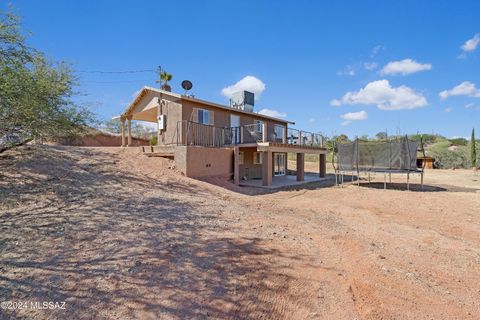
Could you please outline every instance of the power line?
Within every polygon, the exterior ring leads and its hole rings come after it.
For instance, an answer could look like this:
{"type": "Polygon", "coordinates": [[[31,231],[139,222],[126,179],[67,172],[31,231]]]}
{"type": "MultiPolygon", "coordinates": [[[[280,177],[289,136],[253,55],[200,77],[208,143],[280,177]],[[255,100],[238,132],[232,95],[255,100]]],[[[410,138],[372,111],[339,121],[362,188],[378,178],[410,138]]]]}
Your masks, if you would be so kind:
{"type": "Polygon", "coordinates": [[[83,73],[87,73],[106,74],[128,74],[143,73],[150,72],[157,73],[157,71],[148,69],[144,69],[146,70],[134,70],[116,71],[112,71],[92,70],[78,70],[75,72],[83,73]]]}
{"type": "Polygon", "coordinates": [[[81,81],[79,82],[86,83],[105,84],[116,83],[125,83],[144,82],[150,82],[154,80],[150,79],[138,79],[136,80],[127,80],[109,81],[88,81],[90,80],[81,81]]]}

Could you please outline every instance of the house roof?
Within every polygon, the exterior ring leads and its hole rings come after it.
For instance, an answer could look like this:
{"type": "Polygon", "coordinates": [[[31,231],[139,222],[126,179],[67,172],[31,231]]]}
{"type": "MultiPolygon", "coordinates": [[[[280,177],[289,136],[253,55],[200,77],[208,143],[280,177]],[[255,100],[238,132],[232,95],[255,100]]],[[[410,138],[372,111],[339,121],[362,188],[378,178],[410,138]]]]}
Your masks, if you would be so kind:
{"type": "Polygon", "coordinates": [[[251,115],[255,115],[255,117],[266,119],[288,124],[295,124],[294,122],[283,119],[268,116],[253,112],[250,112],[237,109],[232,109],[231,107],[200,99],[193,97],[179,94],[151,87],[144,86],[136,95],[132,102],[128,106],[122,114],[121,116],[114,117],[114,119],[119,117],[128,115],[135,107],[142,97],[149,92],[155,92],[160,93],[167,96],[181,100],[194,102],[225,110],[232,111],[238,113],[251,115]]]}

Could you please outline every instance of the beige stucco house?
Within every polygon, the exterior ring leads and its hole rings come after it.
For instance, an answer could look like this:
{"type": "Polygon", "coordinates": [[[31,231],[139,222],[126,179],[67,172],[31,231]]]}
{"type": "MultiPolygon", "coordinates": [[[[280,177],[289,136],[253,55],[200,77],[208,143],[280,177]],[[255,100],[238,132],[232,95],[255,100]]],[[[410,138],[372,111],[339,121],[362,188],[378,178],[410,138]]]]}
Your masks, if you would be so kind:
{"type": "Polygon", "coordinates": [[[246,180],[261,179],[264,186],[270,186],[276,177],[287,175],[287,153],[296,153],[296,181],[304,181],[304,157],[306,153],[319,154],[319,177],[325,176],[325,160],[326,150],[323,145],[323,140],[320,135],[290,128],[294,123],[289,121],[260,114],[253,111],[253,94],[246,92],[239,93],[238,98],[228,106],[198,99],[192,96],[178,94],[149,87],[143,87],[119,118],[122,123],[122,146],[132,145],[131,124],[132,119],[158,123],[158,145],[147,150],[156,154],[173,157],[177,167],[187,176],[197,178],[212,176],[222,176],[233,179],[237,185],[246,180]]]}

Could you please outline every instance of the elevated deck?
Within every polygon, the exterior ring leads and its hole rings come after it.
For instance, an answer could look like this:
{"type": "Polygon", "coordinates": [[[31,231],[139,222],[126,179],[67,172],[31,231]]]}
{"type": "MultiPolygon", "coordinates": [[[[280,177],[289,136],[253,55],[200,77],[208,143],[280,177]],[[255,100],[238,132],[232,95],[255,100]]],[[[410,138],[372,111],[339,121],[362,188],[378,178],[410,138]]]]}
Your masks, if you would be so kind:
{"type": "Polygon", "coordinates": [[[257,142],[257,150],[260,151],[283,152],[284,153],[298,153],[321,154],[327,154],[327,149],[321,146],[317,145],[303,145],[293,144],[274,142],[257,142]]]}

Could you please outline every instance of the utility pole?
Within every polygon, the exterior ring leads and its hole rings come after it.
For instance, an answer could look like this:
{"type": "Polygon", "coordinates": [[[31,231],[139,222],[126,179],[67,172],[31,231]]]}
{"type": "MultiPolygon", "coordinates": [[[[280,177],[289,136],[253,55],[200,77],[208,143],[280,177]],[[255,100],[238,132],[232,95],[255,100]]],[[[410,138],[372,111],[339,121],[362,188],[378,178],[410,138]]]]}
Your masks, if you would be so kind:
{"type": "Polygon", "coordinates": [[[161,76],[162,70],[161,66],[158,66],[157,69],[158,80],[156,80],[156,83],[160,84],[159,85],[159,87],[161,90],[162,82],[161,76]]]}

